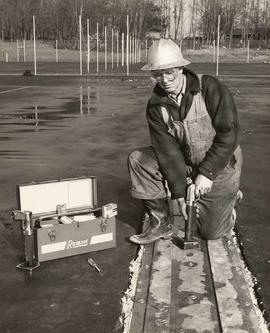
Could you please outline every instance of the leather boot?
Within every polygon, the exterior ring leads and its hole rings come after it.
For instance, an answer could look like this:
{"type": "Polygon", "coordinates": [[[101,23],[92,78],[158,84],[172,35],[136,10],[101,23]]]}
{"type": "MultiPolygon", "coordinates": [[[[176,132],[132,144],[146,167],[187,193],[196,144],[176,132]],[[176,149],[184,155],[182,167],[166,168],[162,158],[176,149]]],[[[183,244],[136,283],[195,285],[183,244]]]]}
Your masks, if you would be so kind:
{"type": "Polygon", "coordinates": [[[130,241],[136,244],[144,245],[152,243],[157,240],[161,238],[169,238],[172,236],[173,232],[172,226],[170,220],[169,213],[169,209],[167,199],[143,200],[143,204],[150,219],[149,224],[145,231],[143,233],[131,236],[130,241]]]}

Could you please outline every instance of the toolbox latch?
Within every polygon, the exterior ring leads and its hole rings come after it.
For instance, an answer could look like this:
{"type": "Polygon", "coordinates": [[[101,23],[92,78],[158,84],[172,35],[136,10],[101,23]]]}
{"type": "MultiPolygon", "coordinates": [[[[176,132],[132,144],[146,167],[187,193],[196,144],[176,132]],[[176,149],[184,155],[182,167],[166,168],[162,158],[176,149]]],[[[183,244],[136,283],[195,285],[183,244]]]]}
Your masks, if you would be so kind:
{"type": "Polygon", "coordinates": [[[49,229],[48,231],[48,235],[50,239],[51,242],[54,242],[56,238],[56,230],[54,229],[49,229]]]}
{"type": "Polygon", "coordinates": [[[103,219],[102,217],[100,224],[101,232],[104,232],[102,233],[106,232],[108,224],[107,219],[103,219]]]}

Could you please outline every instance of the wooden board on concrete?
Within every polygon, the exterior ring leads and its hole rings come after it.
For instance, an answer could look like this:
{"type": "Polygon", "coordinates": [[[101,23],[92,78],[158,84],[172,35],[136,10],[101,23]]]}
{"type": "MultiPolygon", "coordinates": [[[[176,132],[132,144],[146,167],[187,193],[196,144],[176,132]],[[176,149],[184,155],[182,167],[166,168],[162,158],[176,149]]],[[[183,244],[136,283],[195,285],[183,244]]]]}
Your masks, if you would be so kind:
{"type": "Polygon", "coordinates": [[[208,241],[209,257],[212,270],[219,313],[220,315],[223,332],[257,333],[261,332],[258,320],[244,274],[244,267],[238,252],[239,251],[238,247],[232,242],[228,242],[221,240],[208,241]]]}
{"type": "Polygon", "coordinates": [[[205,250],[206,244],[202,241],[200,249],[182,250],[173,245],[172,256],[172,265],[173,267],[172,282],[171,320],[170,333],[186,332],[207,332],[216,333],[220,332],[219,318],[216,307],[215,296],[207,254],[205,250]]]}
{"type": "Polygon", "coordinates": [[[141,265],[139,276],[138,278],[133,310],[132,316],[129,333],[143,333],[144,331],[145,316],[148,296],[151,272],[153,259],[153,256],[155,244],[150,244],[152,245],[144,246],[144,250],[141,265]]]}
{"type": "Polygon", "coordinates": [[[170,239],[165,241],[160,240],[155,243],[155,249],[153,259],[153,263],[151,273],[149,292],[148,297],[146,311],[144,332],[166,333],[170,331],[170,313],[171,291],[171,259],[172,243],[170,239]]]}
{"type": "Polygon", "coordinates": [[[206,332],[216,333],[220,332],[218,316],[216,310],[215,298],[208,261],[207,252],[204,244],[201,249],[187,250],[181,250],[169,240],[160,240],[155,242],[154,251],[152,255],[149,246],[145,247],[145,251],[143,255],[142,268],[139,276],[131,324],[129,333],[163,333],[187,331],[196,333],[201,332],[203,327],[206,332]]]}
{"type": "MultiPolygon", "coordinates": [[[[132,320],[129,333],[180,333],[184,332],[197,333],[202,332],[221,333],[257,333],[261,332],[259,323],[244,275],[244,267],[238,253],[239,249],[234,243],[227,243],[222,240],[202,242],[199,249],[181,250],[171,241],[158,240],[155,244],[153,252],[153,245],[145,247],[142,268],[138,283],[132,320]]],[[[182,228],[181,221],[175,220],[177,227],[182,228]]],[[[181,229],[178,235],[183,236],[181,229]]]]}
{"type": "MultiPolygon", "coordinates": [[[[213,333],[221,332],[218,317],[216,310],[215,297],[205,242],[200,249],[181,250],[169,240],[160,240],[155,243],[154,248],[148,245],[145,249],[138,281],[133,313],[129,333],[164,333],[183,332],[187,331],[196,333],[206,331],[213,333]]],[[[174,217],[174,224],[178,231],[180,237],[184,237],[183,228],[184,221],[179,215],[174,217]]]]}
{"type": "MultiPolygon", "coordinates": [[[[172,248],[172,278],[171,301],[171,311],[170,332],[175,333],[188,331],[197,332],[208,331],[212,333],[220,332],[219,316],[218,315],[215,300],[215,296],[207,252],[205,241],[200,241],[200,249],[181,250],[174,244],[172,248]]],[[[181,216],[174,216],[174,225],[183,230],[184,222],[181,216]]],[[[183,238],[185,233],[179,229],[178,235],[183,238]]]]}

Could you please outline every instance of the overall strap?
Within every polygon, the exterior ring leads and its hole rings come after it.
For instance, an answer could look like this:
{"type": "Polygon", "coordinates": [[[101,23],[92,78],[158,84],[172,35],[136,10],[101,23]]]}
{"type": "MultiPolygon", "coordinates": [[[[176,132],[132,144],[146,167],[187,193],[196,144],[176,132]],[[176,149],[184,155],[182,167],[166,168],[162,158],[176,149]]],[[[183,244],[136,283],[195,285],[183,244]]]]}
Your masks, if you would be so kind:
{"type": "Polygon", "coordinates": [[[202,89],[202,78],[203,74],[197,74],[199,81],[200,92],[202,89]]]}
{"type": "Polygon", "coordinates": [[[162,117],[164,122],[167,126],[169,130],[172,130],[174,128],[172,116],[170,116],[165,106],[161,106],[160,108],[161,108],[162,117]]]}
{"type": "Polygon", "coordinates": [[[168,125],[169,121],[169,115],[167,110],[166,107],[162,106],[161,105],[161,110],[164,123],[168,125]]]}

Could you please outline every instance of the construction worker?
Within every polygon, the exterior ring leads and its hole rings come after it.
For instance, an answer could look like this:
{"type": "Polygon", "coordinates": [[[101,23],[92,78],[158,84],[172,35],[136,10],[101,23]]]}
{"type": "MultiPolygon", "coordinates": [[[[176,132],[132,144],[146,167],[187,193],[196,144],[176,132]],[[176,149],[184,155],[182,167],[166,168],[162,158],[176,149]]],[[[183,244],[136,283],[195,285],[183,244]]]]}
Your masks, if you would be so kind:
{"type": "Polygon", "coordinates": [[[199,76],[184,66],[191,63],[183,58],[180,48],[171,39],[161,39],[153,42],[148,53],[148,63],[141,69],[150,71],[151,77],[156,83],[151,97],[147,105],[146,113],[152,146],[137,149],[128,156],[128,166],[132,184],[131,195],[135,198],[141,199],[146,212],[143,218],[147,226],[144,232],[130,237],[130,241],[137,244],[149,244],[160,238],[168,238],[172,236],[173,232],[171,221],[169,217],[168,196],[176,200],[182,214],[186,219],[186,207],[185,196],[187,176],[192,178],[195,184],[195,194],[197,199],[197,234],[204,239],[218,239],[230,234],[236,220],[235,206],[243,194],[239,190],[242,161],[241,150],[239,146],[239,125],[236,108],[231,94],[224,84],[215,77],[208,75],[199,76]]]}

